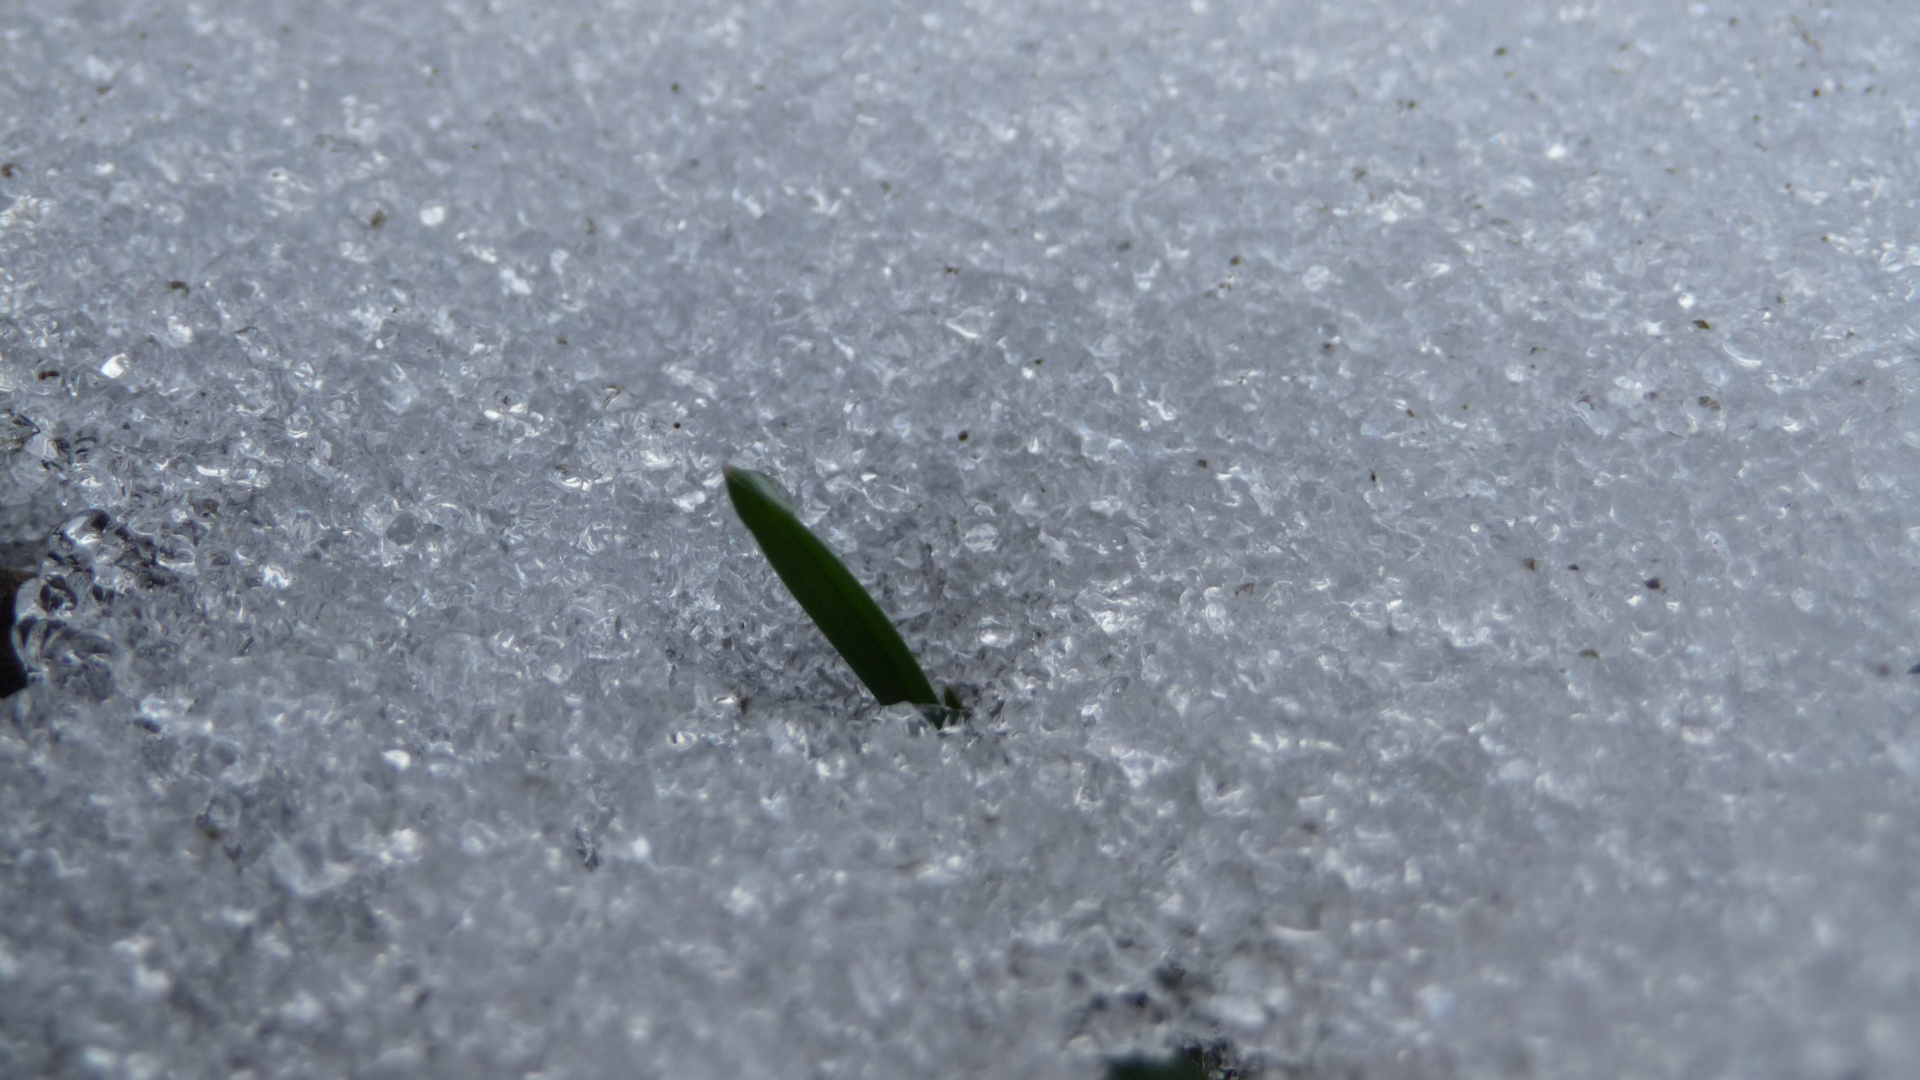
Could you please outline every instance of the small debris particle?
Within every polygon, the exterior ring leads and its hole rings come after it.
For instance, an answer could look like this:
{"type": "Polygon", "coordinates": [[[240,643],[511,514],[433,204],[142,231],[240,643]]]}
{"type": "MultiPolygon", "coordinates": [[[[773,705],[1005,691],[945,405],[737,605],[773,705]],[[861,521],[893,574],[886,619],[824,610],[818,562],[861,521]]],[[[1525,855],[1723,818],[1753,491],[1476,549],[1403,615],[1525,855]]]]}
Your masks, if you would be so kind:
{"type": "Polygon", "coordinates": [[[1567,567],[1568,571],[1579,572],[1580,568],[1577,564],[1569,564],[1567,567]]]}
{"type": "Polygon", "coordinates": [[[1909,669],[1908,674],[1913,675],[1920,676],[1920,663],[1918,663],[1909,669]]]}
{"type": "Polygon", "coordinates": [[[1538,563],[1536,559],[1532,557],[1527,557],[1522,559],[1522,564],[1525,569],[1529,571],[1537,571],[1538,567],[1538,563]]]}
{"type": "Polygon", "coordinates": [[[1647,589],[1651,591],[1655,591],[1660,590],[1662,586],[1661,579],[1657,577],[1653,577],[1646,580],[1644,584],[1647,589]]]}
{"type": "Polygon", "coordinates": [[[1720,411],[1722,408],[1722,403],[1718,400],[1710,396],[1702,395],[1696,400],[1700,406],[1713,411],[1720,411]]]}
{"type": "Polygon", "coordinates": [[[379,229],[384,225],[389,217],[383,208],[376,208],[369,219],[370,228],[379,229]]]}
{"type": "Polygon", "coordinates": [[[1701,319],[1695,319],[1692,323],[1693,328],[1704,331],[1712,329],[1711,325],[1707,320],[1701,319]]]}
{"type": "Polygon", "coordinates": [[[1600,653],[1596,650],[1591,648],[1587,648],[1579,651],[1578,655],[1583,658],[1590,659],[1600,659],[1600,653]]]}
{"type": "Polygon", "coordinates": [[[178,280],[168,281],[168,286],[169,290],[176,291],[186,295],[190,292],[190,288],[186,282],[178,280]]]}
{"type": "Polygon", "coordinates": [[[19,167],[14,163],[10,162],[0,163],[0,178],[12,179],[19,167]]]}
{"type": "Polygon", "coordinates": [[[1242,256],[1236,255],[1231,257],[1229,261],[1230,265],[1235,266],[1242,265],[1242,256]]]}
{"type": "Polygon", "coordinates": [[[1196,459],[1196,467],[1203,470],[1208,469],[1209,465],[1207,459],[1202,458],[1200,459],[1196,459]]]}
{"type": "Polygon", "coordinates": [[[967,431],[963,430],[959,432],[957,437],[960,442],[967,442],[971,434],[967,431]]]}

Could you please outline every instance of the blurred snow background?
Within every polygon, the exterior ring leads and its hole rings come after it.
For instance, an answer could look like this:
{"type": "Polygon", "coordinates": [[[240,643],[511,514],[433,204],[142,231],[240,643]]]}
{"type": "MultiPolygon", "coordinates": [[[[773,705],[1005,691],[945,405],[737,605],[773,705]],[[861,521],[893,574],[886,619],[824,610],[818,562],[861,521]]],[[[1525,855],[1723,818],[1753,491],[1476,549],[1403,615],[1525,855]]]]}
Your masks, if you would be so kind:
{"type": "Polygon", "coordinates": [[[1199,1043],[1248,1077],[1891,1077],[1920,1056],[1919,508],[1900,480],[1920,472],[1916,20],[1900,3],[1028,4],[24,2],[0,25],[0,367],[5,561],[30,573],[15,634],[33,675],[0,729],[0,1072],[10,1076],[1098,1077],[1103,1056],[1199,1043]],[[941,737],[874,709],[760,561],[717,485],[728,460],[778,475],[901,621],[932,675],[977,699],[972,724],[941,737]]]}

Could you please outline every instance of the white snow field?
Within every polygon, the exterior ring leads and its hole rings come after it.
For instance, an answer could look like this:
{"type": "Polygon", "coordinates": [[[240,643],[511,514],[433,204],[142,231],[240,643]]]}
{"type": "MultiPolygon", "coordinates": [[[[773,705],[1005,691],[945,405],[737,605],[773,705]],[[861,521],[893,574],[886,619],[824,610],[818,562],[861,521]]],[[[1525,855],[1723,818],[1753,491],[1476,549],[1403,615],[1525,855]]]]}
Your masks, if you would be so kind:
{"type": "Polygon", "coordinates": [[[1920,13],[1906,2],[1398,2],[377,2],[14,0],[0,16],[0,566],[25,571],[14,636],[29,682],[0,712],[0,1076],[127,1078],[1101,1078],[1111,1057],[1203,1047],[1216,1078],[1909,1078],[1920,1065],[1920,154],[1920,13]],[[875,705],[772,575],[720,486],[727,462],[778,476],[972,715],[945,733],[875,705]]]}

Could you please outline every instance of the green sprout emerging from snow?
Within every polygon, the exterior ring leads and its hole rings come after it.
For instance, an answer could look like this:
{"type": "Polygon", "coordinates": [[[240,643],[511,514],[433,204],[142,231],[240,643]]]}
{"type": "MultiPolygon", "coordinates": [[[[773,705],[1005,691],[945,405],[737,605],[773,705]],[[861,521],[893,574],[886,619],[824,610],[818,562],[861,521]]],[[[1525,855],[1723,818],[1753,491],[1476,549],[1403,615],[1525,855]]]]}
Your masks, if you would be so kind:
{"type": "Polygon", "coordinates": [[[1106,1080],[1208,1080],[1209,1075],[1200,1053],[1195,1049],[1160,1059],[1137,1056],[1109,1061],[1106,1080]]]}
{"type": "Polygon", "coordinates": [[[790,498],[771,478],[750,470],[728,467],[724,471],[728,492],[738,516],[754,536],[773,569],[812,620],[882,706],[904,702],[915,704],[937,729],[957,720],[961,713],[958,698],[949,687],[941,700],[890,620],[830,548],[799,521],[790,498]]]}

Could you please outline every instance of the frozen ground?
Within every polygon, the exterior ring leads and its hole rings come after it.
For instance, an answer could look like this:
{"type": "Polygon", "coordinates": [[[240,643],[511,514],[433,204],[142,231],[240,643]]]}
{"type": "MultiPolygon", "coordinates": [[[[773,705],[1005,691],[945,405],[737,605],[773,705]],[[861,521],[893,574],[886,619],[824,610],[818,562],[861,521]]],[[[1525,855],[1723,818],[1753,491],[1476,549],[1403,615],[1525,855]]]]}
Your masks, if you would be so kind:
{"type": "Polygon", "coordinates": [[[23,3],[0,20],[1,555],[40,576],[17,600],[31,681],[0,728],[0,1074],[25,1077],[1099,1077],[1103,1056],[1200,1042],[1245,1076],[1895,1078],[1920,1059],[1920,664],[1917,104],[1920,22],[1904,3],[1544,3],[590,4],[23,3]],[[942,737],[872,707],[760,561],[717,485],[727,460],[775,472],[878,590],[933,674],[977,698],[972,723],[942,737]]]}

